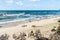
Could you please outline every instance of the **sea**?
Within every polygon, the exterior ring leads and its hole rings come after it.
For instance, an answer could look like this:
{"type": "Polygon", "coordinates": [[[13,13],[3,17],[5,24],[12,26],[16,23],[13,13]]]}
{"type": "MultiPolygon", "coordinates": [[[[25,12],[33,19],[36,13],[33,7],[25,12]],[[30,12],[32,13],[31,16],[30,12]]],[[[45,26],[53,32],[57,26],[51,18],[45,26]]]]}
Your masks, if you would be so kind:
{"type": "Polygon", "coordinates": [[[48,18],[52,18],[60,16],[60,10],[0,10],[0,24],[8,23],[13,22],[25,21],[32,20],[39,20],[48,18]]]}

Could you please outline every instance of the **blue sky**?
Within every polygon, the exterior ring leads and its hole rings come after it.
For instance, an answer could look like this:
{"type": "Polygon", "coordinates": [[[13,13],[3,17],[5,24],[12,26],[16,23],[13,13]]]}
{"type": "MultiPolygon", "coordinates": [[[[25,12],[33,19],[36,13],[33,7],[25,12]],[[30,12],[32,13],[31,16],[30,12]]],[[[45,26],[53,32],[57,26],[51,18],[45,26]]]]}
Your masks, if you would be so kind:
{"type": "Polygon", "coordinates": [[[0,0],[0,10],[56,10],[60,9],[60,0],[0,0]]]}

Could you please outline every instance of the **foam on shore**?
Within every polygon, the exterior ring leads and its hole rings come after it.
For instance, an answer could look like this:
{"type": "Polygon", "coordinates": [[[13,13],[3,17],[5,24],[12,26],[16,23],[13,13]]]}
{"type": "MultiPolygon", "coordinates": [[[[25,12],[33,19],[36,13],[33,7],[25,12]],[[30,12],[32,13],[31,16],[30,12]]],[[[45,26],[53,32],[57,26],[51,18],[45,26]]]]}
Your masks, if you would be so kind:
{"type": "Polygon", "coordinates": [[[39,20],[45,19],[54,18],[58,17],[58,15],[53,16],[55,15],[44,15],[46,16],[42,15],[41,16],[39,15],[34,15],[36,16],[30,15],[32,17],[26,18],[20,18],[8,21],[6,21],[0,22],[0,25],[11,23],[18,22],[25,22],[33,21],[36,20],[34,21],[39,20]],[[37,18],[37,16],[38,16],[38,17],[37,18]]]}

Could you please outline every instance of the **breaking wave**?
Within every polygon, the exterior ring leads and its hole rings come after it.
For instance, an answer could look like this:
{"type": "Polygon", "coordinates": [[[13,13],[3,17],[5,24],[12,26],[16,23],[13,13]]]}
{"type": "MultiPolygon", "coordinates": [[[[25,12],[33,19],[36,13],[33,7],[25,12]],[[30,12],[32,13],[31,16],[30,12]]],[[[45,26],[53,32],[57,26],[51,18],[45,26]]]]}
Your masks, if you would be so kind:
{"type": "Polygon", "coordinates": [[[57,14],[56,16],[53,12],[48,12],[48,13],[47,12],[45,14],[41,14],[45,12],[29,12],[27,11],[27,12],[19,12],[19,13],[18,12],[15,13],[15,12],[12,13],[12,12],[11,13],[10,12],[3,12],[2,13],[0,12],[0,24],[4,24],[5,23],[17,22],[17,21],[25,21],[25,20],[30,20],[30,19],[33,20],[34,19],[34,20],[37,20],[37,19],[44,19],[44,18],[54,18],[54,17],[57,17],[60,16],[60,15],[57,14]],[[53,13],[53,16],[52,13],[53,13]],[[44,15],[47,14],[47,15],[44,15]],[[49,13],[49,14],[48,14],[49,13]],[[50,13],[51,13],[51,14],[50,13]]]}

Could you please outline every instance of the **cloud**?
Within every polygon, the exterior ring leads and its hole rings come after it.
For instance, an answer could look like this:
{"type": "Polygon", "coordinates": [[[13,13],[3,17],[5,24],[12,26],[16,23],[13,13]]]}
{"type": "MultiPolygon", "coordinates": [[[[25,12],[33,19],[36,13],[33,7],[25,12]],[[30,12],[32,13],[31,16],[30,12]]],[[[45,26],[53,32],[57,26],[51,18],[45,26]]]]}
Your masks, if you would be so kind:
{"type": "Polygon", "coordinates": [[[28,0],[34,2],[39,1],[41,0],[28,0]]]}
{"type": "Polygon", "coordinates": [[[16,4],[21,6],[22,4],[23,6],[23,2],[19,1],[20,2],[16,2],[16,4]]]}
{"type": "Polygon", "coordinates": [[[6,3],[13,3],[13,0],[6,0],[6,3]]]}

